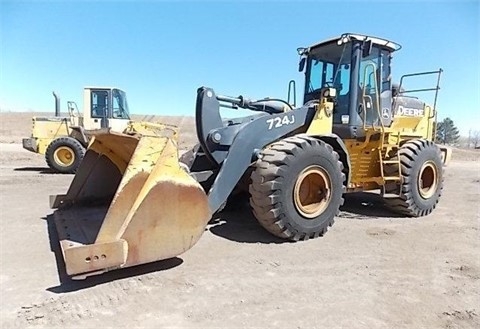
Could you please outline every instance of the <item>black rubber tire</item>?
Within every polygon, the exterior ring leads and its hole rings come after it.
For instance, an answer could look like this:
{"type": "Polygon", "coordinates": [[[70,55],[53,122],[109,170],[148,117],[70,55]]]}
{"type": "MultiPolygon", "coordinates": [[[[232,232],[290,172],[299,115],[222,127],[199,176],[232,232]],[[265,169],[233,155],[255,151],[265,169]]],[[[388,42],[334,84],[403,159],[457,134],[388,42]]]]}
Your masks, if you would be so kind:
{"type": "Polygon", "coordinates": [[[250,204],[254,215],[262,226],[273,235],[290,240],[305,240],[323,235],[334,222],[334,218],[339,212],[339,208],[343,203],[345,175],[342,171],[343,167],[338,155],[331,146],[320,140],[302,134],[275,142],[261,152],[252,172],[249,190],[250,194],[250,204]],[[321,213],[309,219],[301,214],[295,204],[294,197],[294,190],[297,179],[302,172],[312,166],[316,166],[328,174],[330,186],[330,197],[321,213]]]}
{"type": "Polygon", "coordinates": [[[444,177],[443,172],[443,166],[440,149],[433,142],[421,139],[406,142],[399,150],[400,162],[401,164],[402,184],[391,185],[386,189],[386,193],[400,195],[397,197],[389,198],[385,198],[385,203],[394,211],[412,217],[418,217],[430,214],[435,208],[438,203],[442,193],[444,177]],[[433,175],[428,175],[428,180],[432,180],[431,186],[428,190],[431,195],[423,196],[419,184],[421,174],[425,173],[424,165],[430,166],[428,170],[436,173],[433,175]],[[430,176],[434,176],[433,180],[430,176]]]}
{"type": "Polygon", "coordinates": [[[84,157],[85,153],[85,148],[80,142],[73,138],[69,137],[61,137],[52,141],[47,148],[45,155],[46,162],[49,167],[53,170],[60,173],[69,174],[75,173],[84,157]],[[56,159],[55,154],[60,148],[64,148],[65,150],[69,150],[74,156],[73,160],[71,164],[65,164],[60,162],[56,159]]]}

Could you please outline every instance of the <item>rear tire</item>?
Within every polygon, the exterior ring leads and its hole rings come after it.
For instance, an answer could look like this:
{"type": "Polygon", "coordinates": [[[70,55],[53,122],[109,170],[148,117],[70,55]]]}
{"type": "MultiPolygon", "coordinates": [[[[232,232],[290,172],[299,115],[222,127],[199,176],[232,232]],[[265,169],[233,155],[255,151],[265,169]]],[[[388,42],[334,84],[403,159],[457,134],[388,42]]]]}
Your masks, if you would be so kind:
{"type": "Polygon", "coordinates": [[[329,226],[333,225],[335,215],[339,213],[339,208],[343,203],[343,197],[345,176],[342,172],[343,166],[338,155],[331,146],[320,140],[304,135],[297,135],[272,144],[261,152],[251,176],[250,195],[250,202],[254,215],[262,226],[275,236],[292,240],[305,240],[324,235],[329,226]]]}
{"type": "Polygon", "coordinates": [[[394,211],[408,216],[417,217],[428,215],[434,210],[441,196],[443,188],[443,166],[440,149],[433,142],[425,140],[413,140],[407,142],[400,148],[399,153],[403,180],[401,184],[397,184],[387,188],[386,192],[390,194],[398,194],[398,197],[390,198],[385,198],[385,203],[394,211]]]}
{"type": "Polygon", "coordinates": [[[50,168],[58,172],[68,174],[75,173],[83,158],[85,153],[85,149],[81,143],[75,139],[70,137],[63,137],[53,140],[47,148],[45,156],[47,164],[50,168]]]}

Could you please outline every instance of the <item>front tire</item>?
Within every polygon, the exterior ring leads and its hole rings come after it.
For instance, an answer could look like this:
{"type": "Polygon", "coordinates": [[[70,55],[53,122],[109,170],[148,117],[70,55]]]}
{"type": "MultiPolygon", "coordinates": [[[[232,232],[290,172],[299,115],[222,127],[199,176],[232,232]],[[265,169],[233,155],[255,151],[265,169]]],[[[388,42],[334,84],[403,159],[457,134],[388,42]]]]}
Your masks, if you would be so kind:
{"type": "Polygon", "coordinates": [[[254,215],[262,226],[272,234],[279,237],[292,240],[305,240],[324,235],[329,226],[333,225],[335,215],[339,213],[339,208],[343,203],[343,197],[345,176],[342,172],[343,168],[338,155],[331,146],[322,141],[306,135],[297,135],[272,144],[261,152],[251,176],[252,183],[249,188],[250,196],[250,202],[254,215]]]}
{"type": "Polygon", "coordinates": [[[408,216],[417,217],[428,215],[433,211],[438,203],[442,193],[443,187],[443,166],[440,149],[433,142],[426,140],[414,140],[406,142],[400,149],[399,152],[401,167],[401,172],[403,179],[402,183],[391,188],[386,192],[400,195],[397,197],[385,199],[385,203],[394,211],[408,216]]]}
{"type": "Polygon", "coordinates": [[[47,148],[45,156],[47,164],[50,168],[58,172],[68,174],[75,173],[83,158],[85,153],[85,149],[82,144],[74,138],[68,137],[63,137],[53,140],[47,148]]]}

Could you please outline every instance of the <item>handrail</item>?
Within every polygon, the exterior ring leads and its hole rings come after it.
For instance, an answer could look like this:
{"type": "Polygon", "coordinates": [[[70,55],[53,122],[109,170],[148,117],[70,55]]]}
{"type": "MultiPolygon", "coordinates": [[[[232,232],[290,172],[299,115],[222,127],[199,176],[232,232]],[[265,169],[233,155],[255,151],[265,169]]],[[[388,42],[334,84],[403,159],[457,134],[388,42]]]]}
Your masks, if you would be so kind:
{"type": "MultiPolygon", "coordinates": [[[[368,63],[364,69],[364,73],[362,93],[362,102],[365,102],[365,97],[369,97],[373,105],[372,97],[365,94],[366,90],[366,85],[367,69],[371,66],[374,79],[375,91],[375,103],[380,124],[382,136],[385,130],[385,129],[381,114],[380,108],[379,95],[379,87],[376,73],[376,67],[374,63],[368,63]]],[[[363,120],[363,128],[366,129],[366,111],[368,110],[364,103],[363,120]]],[[[376,129],[374,121],[372,121],[372,128],[376,129]]]]}
{"type": "MultiPolygon", "coordinates": [[[[400,84],[398,88],[399,92],[399,93],[403,94],[410,93],[430,91],[435,91],[435,94],[433,108],[434,115],[430,116],[429,119],[430,119],[434,117],[436,122],[436,105],[438,97],[438,92],[440,89],[440,82],[441,74],[443,71],[442,67],[438,69],[440,70],[434,71],[430,71],[413,73],[409,74],[402,75],[400,79],[400,84]],[[427,75],[432,75],[434,74],[438,74],[436,86],[432,88],[425,88],[410,90],[401,91],[401,88],[403,83],[403,79],[407,77],[427,75]]],[[[396,104],[395,103],[395,99],[391,107],[394,109],[396,104]]]]}
{"type": "Polygon", "coordinates": [[[287,101],[290,105],[290,98],[292,87],[293,89],[293,106],[295,109],[296,105],[296,84],[295,80],[290,80],[288,86],[288,97],[287,101]]]}

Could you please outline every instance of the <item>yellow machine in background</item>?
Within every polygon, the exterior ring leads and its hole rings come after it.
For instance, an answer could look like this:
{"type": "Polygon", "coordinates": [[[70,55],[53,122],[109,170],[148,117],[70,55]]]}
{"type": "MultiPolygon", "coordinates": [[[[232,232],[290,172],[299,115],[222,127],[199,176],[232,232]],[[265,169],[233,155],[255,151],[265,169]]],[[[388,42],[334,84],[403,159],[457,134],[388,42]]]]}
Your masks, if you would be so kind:
{"type": "Polygon", "coordinates": [[[129,111],[125,92],[117,88],[103,87],[85,87],[83,98],[83,113],[79,112],[78,108],[75,102],[68,101],[68,117],[60,117],[60,99],[54,92],[55,102],[55,117],[32,117],[32,134],[30,138],[23,139],[23,148],[36,153],[44,154],[48,166],[55,171],[63,173],[74,173],[82,160],[92,132],[101,128],[110,128],[114,131],[121,132],[126,128],[130,121],[129,111]]]}
{"type": "Polygon", "coordinates": [[[449,160],[450,150],[435,144],[433,140],[436,114],[435,108],[441,70],[403,76],[398,87],[392,84],[390,72],[391,54],[401,48],[398,44],[384,39],[354,34],[344,34],[339,37],[305,48],[299,48],[301,72],[305,72],[304,105],[296,108],[286,101],[268,98],[257,100],[217,95],[212,88],[202,87],[197,90],[196,109],[196,125],[198,144],[179,159],[176,141],[176,128],[159,124],[133,123],[122,133],[103,130],[96,133],[67,193],[51,198],[51,206],[56,209],[53,217],[58,231],[68,274],[80,278],[115,269],[173,257],[186,251],[199,239],[213,213],[220,211],[234,194],[248,193],[253,214],[264,228],[277,237],[292,240],[305,240],[322,236],[334,222],[345,193],[378,190],[392,209],[407,216],[417,217],[431,214],[439,201],[443,187],[443,167],[449,160]],[[437,87],[407,91],[402,88],[403,77],[438,74],[437,87]],[[220,114],[220,107],[251,109],[252,116],[224,120],[220,114]],[[407,94],[416,91],[436,91],[433,107],[407,94]]]}

